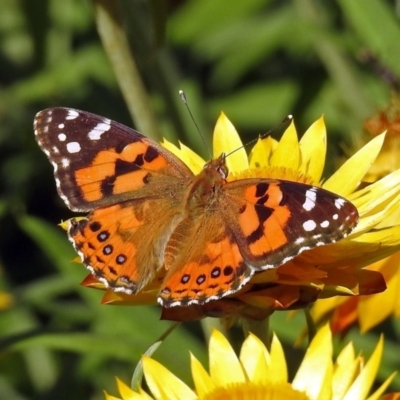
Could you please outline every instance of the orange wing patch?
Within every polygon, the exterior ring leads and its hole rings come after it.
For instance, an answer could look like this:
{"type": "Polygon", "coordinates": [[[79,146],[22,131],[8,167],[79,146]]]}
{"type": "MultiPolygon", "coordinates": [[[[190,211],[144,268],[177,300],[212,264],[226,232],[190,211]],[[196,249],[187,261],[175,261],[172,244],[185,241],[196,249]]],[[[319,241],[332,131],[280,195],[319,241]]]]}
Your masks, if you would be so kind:
{"type": "Polygon", "coordinates": [[[181,243],[183,256],[191,255],[185,258],[178,257],[169,272],[163,283],[163,287],[159,294],[160,302],[167,307],[178,305],[203,304],[208,301],[221,298],[240,289],[251,277],[252,271],[245,263],[238,246],[233,237],[226,232],[224,236],[219,235],[219,241],[214,240],[219,234],[213,235],[222,226],[215,222],[205,220],[202,225],[202,229],[198,230],[199,234],[195,237],[189,235],[181,243]],[[208,231],[209,237],[205,238],[208,231]]]}
{"type": "Polygon", "coordinates": [[[124,277],[124,267],[129,260],[130,266],[135,258],[137,250],[135,243],[129,238],[133,236],[136,230],[144,224],[144,219],[140,220],[132,211],[132,207],[122,207],[118,205],[96,210],[86,219],[78,221],[72,219],[70,224],[69,234],[74,243],[75,248],[81,256],[82,260],[92,271],[92,272],[98,279],[107,281],[109,285],[115,287],[120,285],[126,289],[134,291],[136,282],[140,279],[139,274],[137,269],[133,268],[128,276],[124,277]]]}
{"type": "Polygon", "coordinates": [[[128,294],[136,293],[145,287],[152,280],[163,265],[163,250],[168,239],[170,230],[174,227],[174,221],[179,213],[177,205],[162,199],[136,199],[112,206],[97,209],[90,214],[87,219],[77,220],[71,219],[68,231],[71,240],[82,261],[88,268],[102,283],[116,291],[122,291],[128,294]],[[157,206],[161,206],[163,213],[154,212],[157,206]]]}
{"type": "Polygon", "coordinates": [[[81,188],[83,197],[88,202],[98,201],[105,197],[131,192],[139,189],[146,185],[150,181],[151,171],[162,172],[164,168],[168,168],[167,160],[163,156],[157,149],[141,141],[137,141],[126,146],[120,151],[114,148],[101,151],[95,158],[90,166],[75,171],[75,177],[77,185],[81,188]]]}
{"type": "Polygon", "coordinates": [[[253,229],[250,233],[248,228],[244,233],[247,239],[250,252],[256,257],[262,257],[265,253],[274,251],[280,248],[287,243],[288,239],[285,230],[287,224],[291,215],[289,208],[284,205],[280,205],[282,198],[282,193],[278,185],[272,184],[258,184],[260,185],[248,187],[245,191],[244,199],[255,206],[247,206],[241,215],[239,221],[240,224],[243,228],[249,220],[253,222],[253,229]]]}

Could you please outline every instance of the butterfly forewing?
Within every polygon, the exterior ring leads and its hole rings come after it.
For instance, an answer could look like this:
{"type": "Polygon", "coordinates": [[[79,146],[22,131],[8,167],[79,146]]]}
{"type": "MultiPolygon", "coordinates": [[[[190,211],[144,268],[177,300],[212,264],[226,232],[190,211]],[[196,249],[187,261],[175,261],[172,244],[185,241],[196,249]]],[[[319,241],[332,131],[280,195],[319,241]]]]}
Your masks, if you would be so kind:
{"type": "Polygon", "coordinates": [[[184,180],[192,175],[189,169],[176,157],[172,156],[162,149],[160,145],[130,128],[106,118],[82,111],[65,108],[51,108],[40,112],[35,116],[34,127],[37,141],[54,166],[56,183],[59,194],[72,211],[89,211],[97,207],[116,203],[139,196],[144,197],[151,187],[152,195],[157,188],[162,192],[162,187],[171,184],[174,180],[184,180]]]}

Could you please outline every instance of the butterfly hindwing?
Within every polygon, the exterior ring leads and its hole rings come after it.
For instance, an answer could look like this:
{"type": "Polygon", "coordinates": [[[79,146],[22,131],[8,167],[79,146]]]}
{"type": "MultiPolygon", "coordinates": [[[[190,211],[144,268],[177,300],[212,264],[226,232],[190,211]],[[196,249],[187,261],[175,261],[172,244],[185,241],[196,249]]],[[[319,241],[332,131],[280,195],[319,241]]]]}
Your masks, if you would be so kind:
{"type": "Polygon", "coordinates": [[[117,203],[127,199],[160,193],[167,186],[177,180],[186,180],[192,176],[191,172],[179,159],[152,140],[121,124],[87,112],[65,108],[50,108],[36,114],[34,125],[37,142],[53,164],[58,193],[72,211],[89,211],[97,207],[117,203]]]}
{"type": "Polygon", "coordinates": [[[162,285],[158,300],[164,306],[169,307],[179,305],[202,304],[208,301],[217,299],[235,292],[241,288],[250,278],[252,273],[250,268],[246,265],[240,251],[239,246],[234,237],[227,228],[220,213],[204,214],[195,221],[189,217],[183,219],[174,231],[166,247],[165,258],[168,273],[162,285]]]}
{"type": "Polygon", "coordinates": [[[92,274],[108,287],[116,291],[121,291],[129,294],[136,293],[142,289],[154,278],[156,274],[164,265],[164,250],[171,231],[180,219],[179,204],[172,201],[167,196],[148,199],[134,199],[110,206],[99,208],[90,213],[86,219],[70,219],[68,233],[69,237],[79,255],[92,274]]]}

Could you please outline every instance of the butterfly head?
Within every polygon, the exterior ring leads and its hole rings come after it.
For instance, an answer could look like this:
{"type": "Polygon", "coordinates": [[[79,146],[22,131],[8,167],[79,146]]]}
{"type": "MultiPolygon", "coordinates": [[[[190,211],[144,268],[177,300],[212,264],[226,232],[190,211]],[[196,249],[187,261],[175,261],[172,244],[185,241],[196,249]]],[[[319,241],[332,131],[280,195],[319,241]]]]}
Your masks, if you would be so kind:
{"type": "Polygon", "coordinates": [[[211,160],[204,165],[204,170],[209,169],[211,169],[215,171],[220,175],[223,180],[226,180],[228,176],[229,172],[228,168],[226,164],[226,157],[225,153],[222,153],[218,158],[214,159],[211,160]]]}

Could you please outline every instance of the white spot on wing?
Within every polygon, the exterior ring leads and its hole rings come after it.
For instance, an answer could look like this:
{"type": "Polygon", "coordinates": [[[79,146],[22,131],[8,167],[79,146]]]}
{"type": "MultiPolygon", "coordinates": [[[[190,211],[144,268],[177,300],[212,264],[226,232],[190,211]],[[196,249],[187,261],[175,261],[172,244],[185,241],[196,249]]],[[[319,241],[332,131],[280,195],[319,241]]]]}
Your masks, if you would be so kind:
{"type": "Polygon", "coordinates": [[[70,163],[69,159],[67,158],[63,158],[61,161],[63,167],[65,168],[69,167],[70,163]]]}
{"type": "Polygon", "coordinates": [[[302,243],[306,240],[305,239],[304,237],[300,237],[295,240],[295,244],[297,244],[297,245],[302,243]]]}
{"type": "Polygon", "coordinates": [[[108,119],[104,119],[103,122],[97,124],[88,134],[88,138],[91,140],[99,140],[102,134],[109,130],[111,127],[111,121],[108,119]]]}
{"type": "Polygon", "coordinates": [[[313,220],[308,220],[303,223],[303,227],[305,231],[309,232],[314,230],[316,227],[316,222],[313,220]]]}
{"type": "Polygon", "coordinates": [[[321,221],[320,226],[323,228],[327,228],[329,226],[329,222],[330,221],[326,220],[322,222],[321,221]]]}
{"type": "Polygon", "coordinates": [[[59,141],[65,141],[66,139],[66,135],[64,133],[60,133],[58,136],[59,141]]]}
{"type": "Polygon", "coordinates": [[[316,188],[312,188],[308,190],[307,189],[305,196],[305,202],[303,203],[303,207],[306,211],[310,211],[315,207],[316,201],[316,196],[317,196],[316,192],[316,188]]]}
{"type": "Polygon", "coordinates": [[[336,208],[340,210],[343,206],[345,202],[345,200],[343,199],[339,198],[335,200],[335,204],[336,208]]]}
{"type": "Polygon", "coordinates": [[[65,126],[64,123],[60,123],[58,126],[59,129],[64,129],[65,126]]]}
{"type": "Polygon", "coordinates": [[[77,111],[70,109],[69,108],[68,113],[66,117],[66,120],[71,120],[76,119],[79,115],[79,113],[77,111]]]}
{"type": "Polygon", "coordinates": [[[337,220],[339,216],[337,215],[339,214],[335,214],[331,217],[335,220],[337,220]]]}
{"type": "Polygon", "coordinates": [[[81,149],[81,147],[79,143],[77,142],[70,142],[66,145],[68,153],[78,153],[81,149]]]}

